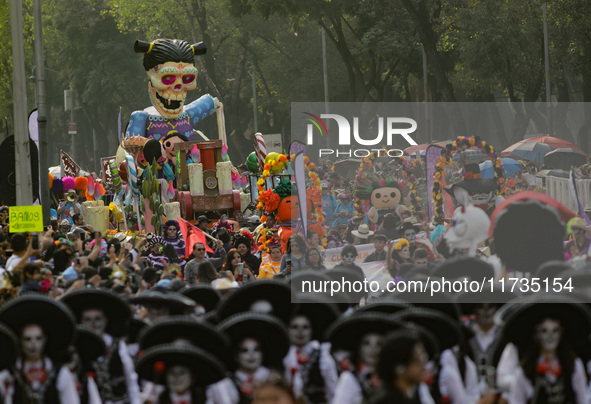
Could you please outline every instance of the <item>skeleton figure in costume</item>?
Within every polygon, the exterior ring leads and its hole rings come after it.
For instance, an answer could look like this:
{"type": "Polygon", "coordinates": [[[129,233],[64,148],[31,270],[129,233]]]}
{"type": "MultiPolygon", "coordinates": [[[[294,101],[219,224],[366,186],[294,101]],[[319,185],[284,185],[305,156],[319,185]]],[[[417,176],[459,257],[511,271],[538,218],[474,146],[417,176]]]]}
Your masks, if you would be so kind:
{"type": "Polygon", "coordinates": [[[580,356],[586,349],[584,339],[591,328],[591,312],[581,303],[561,297],[549,295],[533,296],[508,315],[505,324],[505,332],[507,339],[519,348],[519,365],[513,375],[513,382],[507,396],[509,404],[541,403],[548,404],[582,404],[588,402],[588,395],[585,370],[580,356]]]}
{"type": "Polygon", "coordinates": [[[67,366],[62,366],[56,359],[62,357],[75,337],[75,326],[73,316],[65,305],[60,302],[41,295],[34,294],[22,296],[4,304],[0,313],[0,322],[7,325],[19,338],[20,348],[20,354],[11,372],[12,378],[2,380],[3,395],[7,396],[4,402],[41,404],[64,403],[80,404],[80,397],[77,391],[73,375],[67,366]]]}
{"type": "Polygon", "coordinates": [[[279,319],[271,315],[259,313],[242,313],[230,317],[219,325],[219,329],[225,332],[231,339],[234,352],[231,377],[219,383],[224,383],[225,389],[231,397],[231,404],[243,404],[250,403],[253,398],[254,391],[268,379],[273,369],[279,369],[281,365],[281,360],[286,354],[289,348],[289,339],[286,327],[279,319]]]}
{"type": "Polygon", "coordinates": [[[67,305],[75,315],[79,323],[88,327],[101,337],[105,345],[106,349],[90,366],[95,374],[101,398],[104,403],[140,403],[139,388],[137,382],[137,375],[127,345],[121,338],[124,333],[127,322],[131,316],[129,305],[118,296],[105,290],[95,289],[81,289],[67,294],[60,300],[67,305]]]}
{"type": "Polygon", "coordinates": [[[135,53],[144,53],[143,64],[149,79],[148,90],[152,106],[140,111],[132,112],[127,130],[126,137],[140,136],[161,141],[172,131],[178,132],[193,141],[193,125],[202,119],[214,113],[220,105],[219,101],[208,94],[204,95],[197,100],[185,106],[187,91],[196,89],[197,69],[194,65],[194,56],[206,54],[206,46],[202,43],[191,45],[185,41],[176,39],[158,39],[152,42],[136,41],[134,47],[135,53]]]}

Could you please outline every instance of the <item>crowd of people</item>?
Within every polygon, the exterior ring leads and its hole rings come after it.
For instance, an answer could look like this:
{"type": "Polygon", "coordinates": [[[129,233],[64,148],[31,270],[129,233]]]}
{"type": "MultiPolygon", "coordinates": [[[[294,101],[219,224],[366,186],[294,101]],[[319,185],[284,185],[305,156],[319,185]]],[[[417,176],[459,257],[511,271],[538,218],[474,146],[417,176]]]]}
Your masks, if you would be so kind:
{"type": "MultiPolygon", "coordinates": [[[[591,403],[591,351],[588,340],[591,330],[591,313],[585,291],[591,283],[590,229],[584,218],[566,214],[561,206],[528,192],[527,172],[513,177],[509,199],[519,197],[488,218],[498,200],[474,210],[459,206],[453,217],[438,223],[407,200],[408,192],[400,185],[400,204],[377,212],[376,219],[360,214],[355,181],[341,177],[328,160],[317,164],[322,194],[323,233],[311,228],[304,232],[294,231],[284,246],[275,234],[282,225],[272,214],[253,210],[234,212],[232,218],[200,215],[194,223],[204,237],[189,246],[177,219],[164,222],[162,236],[111,231],[102,234],[86,224],[76,195],[66,195],[55,209],[52,224],[41,233],[11,233],[7,206],[0,208],[0,299],[0,394],[5,403],[283,403],[346,404],[377,403],[510,403],[591,403]],[[494,282],[501,279],[575,279],[576,290],[567,297],[527,290],[498,291],[497,285],[475,297],[464,292],[438,292],[436,301],[405,292],[365,293],[344,292],[341,300],[333,301],[320,294],[303,294],[301,280],[380,279],[387,283],[468,277],[480,279],[487,273],[494,282]],[[483,214],[491,227],[471,229],[483,214]],[[260,235],[272,236],[261,248],[260,235]]],[[[375,165],[375,172],[391,170],[395,176],[396,168],[375,165]]]]}

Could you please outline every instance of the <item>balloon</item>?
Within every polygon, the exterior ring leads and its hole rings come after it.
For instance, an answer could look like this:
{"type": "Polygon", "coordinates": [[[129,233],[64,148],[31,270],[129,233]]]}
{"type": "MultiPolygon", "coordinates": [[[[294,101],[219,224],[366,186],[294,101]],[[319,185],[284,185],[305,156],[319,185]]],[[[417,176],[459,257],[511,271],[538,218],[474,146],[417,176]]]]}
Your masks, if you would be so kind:
{"type": "Polygon", "coordinates": [[[246,165],[249,171],[255,174],[259,172],[259,168],[258,168],[256,152],[252,152],[247,158],[246,163],[246,165]]]}
{"type": "Polygon", "coordinates": [[[126,161],[123,161],[119,166],[119,175],[121,179],[123,182],[127,182],[128,178],[127,176],[127,172],[126,161]]]}
{"type": "MultiPolygon", "coordinates": [[[[274,174],[278,174],[282,171],[284,167],[284,163],[279,161],[276,166],[272,166],[270,171],[274,174]]],[[[270,164],[270,161],[273,160],[277,159],[280,155],[280,154],[276,152],[272,152],[267,155],[267,156],[265,160],[265,164],[270,164]]]]}

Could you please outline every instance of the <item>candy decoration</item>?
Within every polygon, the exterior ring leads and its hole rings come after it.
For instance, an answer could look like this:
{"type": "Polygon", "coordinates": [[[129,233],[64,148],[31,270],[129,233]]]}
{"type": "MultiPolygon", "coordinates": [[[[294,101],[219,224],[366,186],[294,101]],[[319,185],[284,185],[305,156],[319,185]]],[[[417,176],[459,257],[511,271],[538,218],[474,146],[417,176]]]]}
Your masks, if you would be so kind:
{"type": "Polygon", "coordinates": [[[221,152],[221,156],[223,161],[229,161],[228,152],[228,150],[226,144],[223,144],[221,152]]]}
{"type": "Polygon", "coordinates": [[[132,156],[126,156],[126,164],[128,179],[128,183],[130,184],[131,188],[132,195],[139,197],[140,192],[137,181],[138,181],[136,167],[132,156]]]}
{"type": "Polygon", "coordinates": [[[193,161],[193,163],[200,163],[200,152],[199,148],[195,145],[193,145],[193,147],[191,150],[190,154],[193,161]]]}
{"type": "Polygon", "coordinates": [[[64,190],[66,192],[70,190],[74,190],[75,188],[75,182],[74,178],[70,176],[67,176],[63,178],[64,190]]]}
{"type": "Polygon", "coordinates": [[[259,173],[259,169],[257,161],[257,157],[256,152],[252,152],[247,158],[246,163],[247,169],[251,172],[255,174],[259,173]]]}
{"type": "Polygon", "coordinates": [[[95,192],[95,185],[94,180],[92,176],[89,176],[88,179],[87,189],[87,193],[89,196],[93,196],[95,192]]]}
{"type": "Polygon", "coordinates": [[[128,162],[124,161],[119,165],[119,173],[120,177],[123,182],[127,183],[128,179],[127,172],[127,163],[128,162]]]}
{"type": "Polygon", "coordinates": [[[175,194],[175,190],[173,186],[172,182],[170,182],[167,191],[167,196],[171,201],[174,198],[175,194]]]}
{"type": "Polygon", "coordinates": [[[267,156],[267,151],[265,141],[263,136],[260,132],[255,134],[254,142],[255,150],[257,158],[257,164],[260,172],[264,171],[264,166],[265,160],[267,156]]]}
{"type": "Polygon", "coordinates": [[[119,193],[121,189],[121,178],[119,174],[119,171],[114,161],[111,161],[109,164],[112,179],[115,189],[115,193],[119,193]]]}

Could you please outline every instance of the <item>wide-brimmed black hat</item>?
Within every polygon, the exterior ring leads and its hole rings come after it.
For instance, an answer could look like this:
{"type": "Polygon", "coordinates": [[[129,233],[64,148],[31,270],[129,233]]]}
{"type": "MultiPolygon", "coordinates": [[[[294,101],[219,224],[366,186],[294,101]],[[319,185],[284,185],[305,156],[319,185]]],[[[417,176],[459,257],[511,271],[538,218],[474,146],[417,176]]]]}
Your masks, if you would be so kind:
{"type": "Polygon", "coordinates": [[[187,297],[178,293],[166,290],[155,290],[151,289],[140,293],[140,294],[130,298],[130,303],[134,304],[138,304],[146,306],[152,305],[155,306],[163,306],[169,308],[170,312],[170,315],[182,315],[192,310],[195,305],[195,302],[187,297]]]}
{"type": "Polygon", "coordinates": [[[398,321],[388,314],[376,312],[358,312],[349,316],[340,318],[331,325],[326,332],[326,339],[331,342],[332,349],[342,349],[356,354],[363,336],[370,333],[375,333],[385,335],[398,329],[404,328],[403,322],[398,321]]]}
{"type": "Polygon", "coordinates": [[[506,288],[504,290],[496,284],[491,291],[489,284],[486,289],[485,287],[482,292],[474,292],[466,291],[455,295],[455,300],[464,315],[471,315],[475,313],[475,309],[479,304],[486,303],[493,303],[500,307],[517,297],[517,295],[506,288]]]}
{"type": "Polygon", "coordinates": [[[311,324],[312,330],[312,339],[320,341],[324,341],[326,330],[333,322],[339,318],[340,313],[337,306],[333,303],[330,298],[323,295],[318,294],[316,295],[297,295],[293,298],[299,302],[293,305],[292,318],[298,316],[303,316],[307,317],[311,324]]]}
{"type": "Polygon", "coordinates": [[[8,369],[13,366],[18,354],[19,348],[18,340],[14,332],[9,328],[1,324],[0,325],[0,370],[8,369]]]}
{"type": "Polygon", "coordinates": [[[295,272],[293,272],[288,282],[292,289],[293,293],[301,294],[315,294],[314,289],[314,285],[325,285],[325,282],[330,282],[331,278],[326,275],[326,271],[310,270],[302,270],[295,272]]]}
{"type": "Polygon", "coordinates": [[[482,178],[480,168],[478,164],[466,164],[465,167],[466,174],[462,180],[444,188],[450,195],[455,196],[454,191],[456,187],[464,189],[470,194],[481,193],[490,193],[495,191],[497,187],[496,180],[491,178],[482,178]]]}
{"type": "Polygon", "coordinates": [[[263,365],[270,367],[276,367],[281,366],[282,359],[287,355],[290,345],[290,341],[287,329],[283,322],[279,319],[269,314],[248,312],[234,315],[226,319],[218,325],[218,328],[230,337],[233,349],[237,349],[240,343],[246,338],[252,338],[258,341],[263,355],[263,365]]]}
{"type": "Polygon", "coordinates": [[[543,263],[536,271],[534,275],[535,278],[546,279],[552,280],[556,278],[562,278],[561,274],[567,271],[572,269],[571,265],[563,261],[558,260],[554,260],[543,263]]]}
{"type": "Polygon", "coordinates": [[[208,312],[215,310],[222,298],[220,292],[214,289],[208,284],[198,284],[184,289],[179,293],[193,300],[197,304],[202,306],[208,312]]]}
{"type": "Polygon", "coordinates": [[[427,289],[425,293],[420,293],[413,291],[398,292],[392,293],[392,297],[398,299],[409,302],[414,306],[418,308],[424,308],[437,311],[449,317],[451,320],[458,321],[461,315],[461,312],[459,307],[451,294],[442,292],[432,292],[431,290],[427,289]]]}
{"type": "Polygon", "coordinates": [[[76,328],[77,332],[74,346],[81,360],[82,364],[87,364],[95,360],[101,356],[104,355],[107,349],[105,343],[101,337],[89,327],[82,325],[77,325],[76,328]]]}
{"type": "Polygon", "coordinates": [[[493,233],[498,256],[508,269],[517,271],[534,273],[537,268],[547,261],[563,259],[564,253],[563,242],[565,227],[561,220],[557,211],[552,207],[534,199],[516,201],[510,204],[503,210],[496,213],[493,233]]]}
{"type": "Polygon", "coordinates": [[[573,349],[577,352],[584,352],[588,350],[589,338],[591,331],[591,312],[588,307],[579,301],[563,295],[546,294],[542,295],[532,295],[522,299],[515,309],[510,311],[505,317],[503,327],[503,334],[506,339],[519,347],[525,347],[533,343],[534,327],[546,318],[558,319],[564,329],[562,336],[567,339],[573,349]]]}
{"type": "Polygon", "coordinates": [[[28,294],[16,298],[5,303],[0,309],[0,323],[7,325],[18,337],[21,333],[23,328],[28,325],[35,324],[39,325],[43,330],[47,338],[45,353],[48,356],[54,358],[63,354],[72,343],[75,337],[75,320],[73,315],[66,305],[49,297],[37,294],[28,294]]]}
{"type": "Polygon", "coordinates": [[[141,332],[143,329],[149,326],[149,324],[142,320],[135,318],[133,318],[128,322],[128,326],[126,332],[126,342],[129,344],[137,343],[141,332]]]}
{"type": "Polygon", "coordinates": [[[391,296],[383,296],[373,300],[369,303],[357,309],[357,312],[377,312],[390,314],[394,314],[412,307],[411,303],[408,302],[401,299],[392,298],[391,296]]]}
{"type": "Polygon", "coordinates": [[[217,318],[219,322],[237,313],[252,311],[251,307],[255,302],[262,301],[268,301],[273,308],[271,313],[279,318],[287,324],[291,314],[291,290],[289,286],[282,282],[274,280],[256,280],[258,281],[249,283],[238,289],[223,300],[217,310],[217,318]]]}
{"type": "Polygon", "coordinates": [[[151,381],[157,384],[166,384],[165,379],[167,370],[174,366],[184,366],[190,369],[194,379],[194,386],[204,387],[222,380],[225,376],[225,369],[222,362],[204,350],[196,347],[180,345],[172,345],[168,346],[157,346],[145,352],[136,365],[136,370],[140,378],[151,381]]]}
{"type": "Polygon", "coordinates": [[[482,281],[484,279],[490,279],[495,277],[494,268],[489,263],[477,257],[469,256],[456,256],[447,259],[431,271],[431,276],[444,277],[447,279],[452,278],[467,278],[474,280],[482,281]]]}
{"type": "Polygon", "coordinates": [[[199,322],[192,318],[187,316],[173,316],[157,322],[143,329],[139,337],[139,345],[141,350],[147,350],[159,345],[172,344],[175,340],[180,339],[186,340],[195,346],[205,350],[225,363],[230,363],[230,341],[228,337],[210,324],[205,322],[199,322]]]}
{"type": "MultiPolygon", "coordinates": [[[[340,267],[331,269],[324,272],[331,280],[339,282],[348,282],[352,285],[363,283],[365,279],[364,275],[355,269],[349,269],[340,265],[340,267]],[[359,282],[361,283],[354,283],[359,282]]],[[[349,303],[358,304],[361,299],[362,298],[366,297],[366,293],[362,288],[360,292],[355,292],[354,290],[348,291],[337,296],[332,297],[340,303],[349,303]],[[336,299],[346,299],[346,301],[340,301],[336,299]]]]}
{"type": "Polygon", "coordinates": [[[463,342],[464,338],[464,332],[461,327],[459,321],[453,321],[449,316],[434,310],[423,308],[412,308],[394,315],[394,319],[404,322],[408,321],[426,328],[436,336],[441,350],[448,349],[463,342]]]}
{"type": "Polygon", "coordinates": [[[108,319],[106,330],[107,333],[115,337],[121,337],[124,333],[126,329],[127,323],[131,316],[131,310],[129,304],[124,301],[121,297],[112,292],[101,289],[79,289],[66,294],[61,298],[61,302],[65,303],[70,309],[79,323],[83,312],[90,309],[97,309],[102,311],[108,319]]]}

